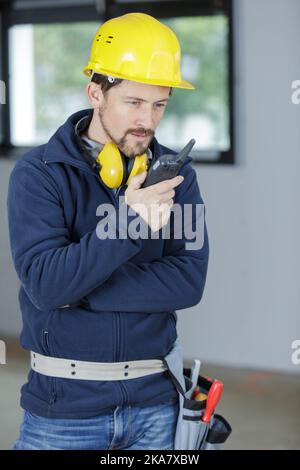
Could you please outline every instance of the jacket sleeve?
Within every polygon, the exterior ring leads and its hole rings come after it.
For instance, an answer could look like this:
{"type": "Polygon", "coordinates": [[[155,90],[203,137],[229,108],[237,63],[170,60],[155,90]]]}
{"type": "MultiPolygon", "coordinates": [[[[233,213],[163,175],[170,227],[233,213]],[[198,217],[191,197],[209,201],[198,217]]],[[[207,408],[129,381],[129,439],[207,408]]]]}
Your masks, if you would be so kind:
{"type": "Polygon", "coordinates": [[[202,297],[206,280],[209,255],[209,247],[207,229],[205,219],[205,209],[198,185],[195,171],[190,165],[186,172],[184,181],[176,190],[175,200],[182,208],[184,204],[190,204],[193,209],[192,216],[192,227],[194,232],[202,232],[203,245],[197,249],[188,249],[186,243],[193,243],[193,239],[187,239],[184,234],[181,238],[172,236],[172,229],[170,238],[165,240],[165,250],[162,258],[150,262],[138,264],[128,261],[123,265],[117,268],[107,281],[87,297],[91,307],[99,311],[106,310],[114,310],[118,311],[156,313],[187,308],[199,303],[202,297]],[[202,227],[196,211],[196,204],[202,204],[202,227]]]}
{"type": "Polygon", "coordinates": [[[97,237],[96,229],[87,233],[76,243],[70,241],[69,232],[64,219],[63,209],[55,183],[43,172],[24,163],[15,167],[10,176],[7,201],[10,243],[13,261],[17,273],[23,287],[33,304],[40,310],[52,309],[75,303],[84,297],[108,279],[114,270],[139,252],[142,246],[141,240],[135,240],[127,236],[127,225],[120,222],[117,212],[117,238],[101,240],[97,237]],[[121,238],[118,235],[122,230],[126,232],[121,238]]]}

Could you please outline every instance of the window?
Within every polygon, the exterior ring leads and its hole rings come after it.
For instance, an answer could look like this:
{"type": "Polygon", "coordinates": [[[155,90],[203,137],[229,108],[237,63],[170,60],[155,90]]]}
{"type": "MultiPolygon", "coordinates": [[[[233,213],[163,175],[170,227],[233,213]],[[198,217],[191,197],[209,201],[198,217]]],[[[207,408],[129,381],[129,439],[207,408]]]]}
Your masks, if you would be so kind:
{"type": "Polygon", "coordinates": [[[47,142],[56,129],[73,113],[80,109],[88,108],[89,104],[85,94],[85,86],[89,79],[80,72],[88,59],[89,45],[91,37],[98,27],[98,23],[75,23],[57,23],[46,25],[18,25],[11,28],[9,37],[10,53],[10,80],[11,100],[10,105],[11,127],[11,140],[14,145],[35,145],[47,142]]]}
{"type": "MultiPolygon", "coordinates": [[[[232,28],[231,1],[219,0],[205,0],[201,3],[189,0],[185,2],[167,0],[151,2],[147,1],[139,2],[140,6],[137,10],[137,2],[120,1],[107,2],[107,17],[114,17],[130,11],[143,11],[156,17],[172,28],[179,38],[182,52],[182,77],[192,83],[196,89],[192,91],[174,88],[163,118],[156,132],[156,136],[161,143],[175,150],[180,150],[192,137],[197,141],[191,154],[195,162],[216,163],[233,163],[233,110],[232,87],[232,28]]],[[[13,147],[26,146],[30,147],[47,142],[56,129],[74,112],[90,106],[85,93],[85,86],[89,80],[82,72],[82,68],[87,62],[93,37],[98,27],[105,20],[90,21],[91,17],[95,18],[87,8],[88,1],[84,1],[85,7],[79,13],[79,6],[74,5],[67,21],[57,6],[51,17],[49,6],[30,13],[24,8],[10,16],[8,31],[8,55],[9,71],[8,88],[9,98],[8,102],[9,130],[9,142],[13,147]]]]}
{"type": "Polygon", "coordinates": [[[166,24],[172,28],[179,38],[182,52],[182,64],[181,69],[183,77],[194,85],[196,90],[190,91],[175,89],[166,111],[164,118],[157,133],[166,146],[178,148],[182,147],[192,138],[196,138],[193,159],[201,159],[201,153],[208,159],[217,160],[221,152],[228,152],[230,148],[228,67],[228,19],[223,15],[186,17],[164,20],[166,24]]]}

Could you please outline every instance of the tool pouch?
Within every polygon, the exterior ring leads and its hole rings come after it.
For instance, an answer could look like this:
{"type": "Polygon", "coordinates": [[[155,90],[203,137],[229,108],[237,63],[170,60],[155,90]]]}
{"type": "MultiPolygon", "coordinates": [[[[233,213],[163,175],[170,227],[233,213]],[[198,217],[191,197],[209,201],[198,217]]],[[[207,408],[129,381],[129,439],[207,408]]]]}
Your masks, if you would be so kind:
{"type": "MultiPolygon", "coordinates": [[[[179,410],[174,442],[174,450],[220,450],[222,446],[231,433],[231,426],[221,415],[213,414],[209,423],[204,423],[202,420],[206,406],[206,400],[202,401],[191,400],[191,397],[195,387],[189,377],[191,370],[187,368],[183,368],[183,363],[180,343],[177,337],[173,348],[163,360],[167,369],[164,373],[171,379],[177,390],[179,395],[179,410]]],[[[203,393],[208,394],[212,382],[199,375],[197,383],[200,387],[203,393]]]]}

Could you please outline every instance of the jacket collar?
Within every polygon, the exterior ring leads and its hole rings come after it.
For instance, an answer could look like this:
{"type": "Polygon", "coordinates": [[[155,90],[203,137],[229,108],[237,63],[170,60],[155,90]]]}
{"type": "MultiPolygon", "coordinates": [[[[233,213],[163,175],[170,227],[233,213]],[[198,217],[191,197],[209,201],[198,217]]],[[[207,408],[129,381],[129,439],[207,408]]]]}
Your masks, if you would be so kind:
{"type": "MultiPolygon", "coordinates": [[[[94,109],[83,109],[71,115],[62,126],[60,126],[47,143],[44,150],[43,161],[49,163],[66,163],[77,167],[92,174],[95,173],[85,158],[81,149],[80,148],[75,131],[75,126],[81,118],[88,115],[91,118],[94,109]]],[[[173,154],[177,153],[168,148],[160,145],[155,137],[153,137],[150,146],[153,156],[154,161],[164,153],[173,154]]],[[[189,156],[186,160],[185,164],[192,160],[189,156]]]]}
{"type": "MultiPolygon", "coordinates": [[[[81,167],[90,168],[84,157],[78,143],[75,131],[75,127],[79,120],[86,116],[92,117],[93,109],[85,109],[72,114],[62,126],[60,126],[47,143],[45,148],[43,160],[49,162],[59,162],[72,164],[81,167]]],[[[151,142],[150,147],[156,158],[162,154],[162,149],[154,136],[151,142]]]]}

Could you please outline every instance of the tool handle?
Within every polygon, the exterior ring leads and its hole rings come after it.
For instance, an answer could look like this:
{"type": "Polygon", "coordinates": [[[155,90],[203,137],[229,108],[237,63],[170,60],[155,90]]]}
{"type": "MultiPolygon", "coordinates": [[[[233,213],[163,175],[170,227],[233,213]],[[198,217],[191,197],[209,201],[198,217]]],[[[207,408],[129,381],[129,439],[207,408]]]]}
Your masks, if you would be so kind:
{"type": "Polygon", "coordinates": [[[196,396],[200,393],[200,387],[198,386],[197,385],[193,392],[191,398],[193,400],[194,400],[196,396]]]}
{"type": "Polygon", "coordinates": [[[192,382],[192,387],[194,388],[197,386],[198,378],[201,366],[201,361],[195,358],[194,363],[191,369],[190,378],[192,382]]]}
{"type": "Polygon", "coordinates": [[[219,381],[215,381],[212,385],[210,389],[207,397],[206,408],[204,414],[202,418],[202,421],[206,423],[210,423],[211,417],[222,395],[223,387],[223,383],[219,381]]]}

